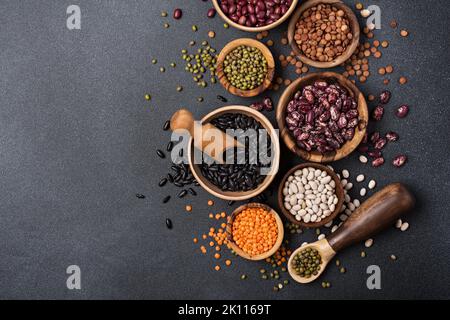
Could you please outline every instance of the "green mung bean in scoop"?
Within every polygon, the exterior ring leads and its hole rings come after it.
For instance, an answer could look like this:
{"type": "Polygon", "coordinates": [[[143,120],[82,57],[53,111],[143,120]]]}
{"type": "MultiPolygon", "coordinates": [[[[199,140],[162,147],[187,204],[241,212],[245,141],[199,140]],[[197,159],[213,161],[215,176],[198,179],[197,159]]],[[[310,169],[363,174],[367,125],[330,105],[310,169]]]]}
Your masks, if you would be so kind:
{"type": "Polygon", "coordinates": [[[224,64],[224,72],[227,79],[231,84],[233,86],[241,90],[252,90],[262,85],[267,74],[268,70],[268,64],[266,59],[263,54],[258,48],[249,46],[241,45],[232,51],[225,57],[224,64]]]}
{"type": "Polygon", "coordinates": [[[300,276],[305,278],[309,278],[312,276],[317,276],[321,268],[322,260],[321,256],[317,250],[313,248],[307,248],[304,250],[299,252],[294,258],[292,262],[293,266],[293,270],[300,276]]]}

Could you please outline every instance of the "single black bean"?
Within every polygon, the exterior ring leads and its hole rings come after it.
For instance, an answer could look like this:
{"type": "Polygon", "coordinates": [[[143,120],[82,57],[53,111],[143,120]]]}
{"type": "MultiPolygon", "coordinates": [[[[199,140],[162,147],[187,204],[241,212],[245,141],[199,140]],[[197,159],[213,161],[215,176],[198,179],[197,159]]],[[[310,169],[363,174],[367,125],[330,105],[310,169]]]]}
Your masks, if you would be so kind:
{"type": "Polygon", "coordinates": [[[167,176],[168,181],[171,183],[175,182],[174,181],[174,178],[172,174],[168,173],[167,176]]]}
{"type": "Polygon", "coordinates": [[[178,194],[178,198],[182,198],[186,196],[188,192],[187,190],[183,190],[178,194]]]}
{"type": "Polygon", "coordinates": [[[166,196],[163,200],[163,202],[164,204],[169,202],[171,198],[170,194],[169,196],[166,196]]]}
{"type": "Polygon", "coordinates": [[[197,193],[193,188],[189,188],[188,190],[190,194],[191,192],[191,195],[196,196],[197,194],[197,193]]]}
{"type": "Polygon", "coordinates": [[[164,124],[163,129],[164,131],[168,131],[170,128],[170,120],[167,120],[164,124]]]}
{"type": "Polygon", "coordinates": [[[233,206],[235,203],[235,201],[231,200],[229,202],[228,200],[228,205],[231,206],[233,206]]]}
{"type": "Polygon", "coordinates": [[[141,194],[136,194],[136,197],[139,199],[144,199],[147,197],[145,195],[141,194]]]}
{"type": "Polygon", "coordinates": [[[166,157],[163,151],[158,149],[157,151],[157,155],[162,159],[164,159],[166,157]]]}
{"type": "Polygon", "coordinates": [[[221,95],[217,95],[217,99],[223,102],[228,102],[228,100],[226,98],[221,95]]]}
{"type": "Polygon", "coordinates": [[[173,227],[173,225],[171,219],[167,218],[166,221],[166,226],[168,229],[172,229],[173,227]]]}
{"type": "Polygon", "coordinates": [[[171,140],[167,145],[166,150],[169,152],[171,152],[173,148],[174,144],[171,140]]]}
{"type": "Polygon", "coordinates": [[[168,181],[168,179],[166,178],[162,178],[164,179],[161,179],[159,183],[159,187],[162,187],[166,185],[168,181]]]}

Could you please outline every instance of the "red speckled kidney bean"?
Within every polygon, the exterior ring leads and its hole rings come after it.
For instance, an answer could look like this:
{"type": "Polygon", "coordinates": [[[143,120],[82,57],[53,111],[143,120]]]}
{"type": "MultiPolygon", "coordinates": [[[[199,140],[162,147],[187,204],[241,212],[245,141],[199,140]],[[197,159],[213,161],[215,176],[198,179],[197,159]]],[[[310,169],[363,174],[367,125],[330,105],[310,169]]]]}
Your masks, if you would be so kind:
{"type": "Polygon", "coordinates": [[[380,105],[373,110],[372,117],[375,121],[381,121],[382,117],[383,119],[384,111],[384,107],[380,105]]]}
{"type": "Polygon", "coordinates": [[[407,156],[405,155],[399,155],[394,158],[393,162],[392,162],[395,167],[402,167],[407,161],[407,156]]]}
{"type": "Polygon", "coordinates": [[[306,86],[301,90],[295,93],[294,98],[289,102],[287,107],[286,124],[296,140],[299,147],[309,151],[313,150],[324,153],[341,148],[346,142],[352,140],[359,122],[359,114],[357,108],[357,104],[346,89],[337,84],[330,84],[325,81],[317,81],[311,85],[306,86]]]}
{"type": "Polygon", "coordinates": [[[399,137],[399,135],[397,133],[393,132],[388,132],[386,135],[386,137],[389,142],[393,142],[398,141],[399,137]]]}
{"type": "Polygon", "coordinates": [[[404,118],[408,115],[409,111],[409,107],[407,105],[403,105],[399,107],[396,112],[396,116],[400,118],[404,118]]]}
{"type": "Polygon", "coordinates": [[[387,143],[387,139],[385,138],[379,138],[381,139],[377,139],[379,140],[375,142],[374,147],[375,149],[380,150],[384,148],[387,143]]]}
{"type": "Polygon", "coordinates": [[[380,95],[380,99],[379,97],[380,103],[385,105],[385,104],[389,103],[389,102],[391,98],[391,92],[387,90],[383,91],[380,95]]]}
{"type": "Polygon", "coordinates": [[[220,7],[225,14],[233,21],[241,25],[249,27],[260,27],[272,24],[281,18],[288,10],[292,4],[292,0],[221,0],[220,7]]]}
{"type": "Polygon", "coordinates": [[[372,166],[376,168],[381,166],[383,165],[385,161],[383,157],[381,157],[374,159],[372,162],[372,166]]]}

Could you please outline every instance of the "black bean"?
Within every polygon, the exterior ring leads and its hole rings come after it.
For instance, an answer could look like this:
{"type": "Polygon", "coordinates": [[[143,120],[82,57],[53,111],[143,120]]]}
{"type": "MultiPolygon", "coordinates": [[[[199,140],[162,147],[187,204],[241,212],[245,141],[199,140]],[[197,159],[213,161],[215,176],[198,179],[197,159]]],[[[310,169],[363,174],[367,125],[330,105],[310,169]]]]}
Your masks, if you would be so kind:
{"type": "Polygon", "coordinates": [[[168,229],[172,229],[173,227],[173,225],[171,219],[167,218],[166,221],[166,226],[168,229]]]}
{"type": "Polygon", "coordinates": [[[235,201],[231,200],[229,202],[228,200],[228,205],[231,206],[233,206],[235,203],[235,201]]]}
{"type": "Polygon", "coordinates": [[[189,188],[188,190],[190,194],[191,192],[191,195],[196,196],[197,194],[197,193],[193,188],[189,188]]]}
{"type": "Polygon", "coordinates": [[[182,198],[186,196],[188,192],[187,190],[183,190],[178,194],[178,198],[182,198]]]}
{"type": "Polygon", "coordinates": [[[166,178],[162,178],[164,179],[161,179],[159,183],[159,187],[161,187],[165,186],[168,181],[168,179],[166,178]]]}
{"type": "Polygon", "coordinates": [[[179,157],[183,157],[184,151],[184,149],[180,149],[179,153],[179,157]]]}
{"type": "Polygon", "coordinates": [[[169,202],[171,198],[170,194],[169,196],[166,196],[163,200],[163,202],[164,204],[169,202]]]}
{"type": "Polygon", "coordinates": [[[164,123],[163,130],[166,131],[170,129],[170,120],[168,120],[164,123]]]}
{"type": "Polygon", "coordinates": [[[167,174],[167,178],[170,183],[173,183],[174,181],[174,176],[173,178],[172,174],[168,173],[170,174],[167,174]]]}
{"type": "Polygon", "coordinates": [[[228,100],[224,97],[220,95],[217,95],[217,99],[223,102],[228,102],[228,100]]]}
{"type": "Polygon", "coordinates": [[[147,197],[145,195],[141,194],[136,194],[136,197],[139,199],[144,199],[147,197]]]}
{"type": "Polygon", "coordinates": [[[157,155],[162,159],[164,159],[166,157],[163,151],[158,149],[157,151],[157,155]]]}
{"type": "Polygon", "coordinates": [[[171,152],[173,148],[174,144],[171,140],[167,145],[166,150],[169,152],[171,152]]]}

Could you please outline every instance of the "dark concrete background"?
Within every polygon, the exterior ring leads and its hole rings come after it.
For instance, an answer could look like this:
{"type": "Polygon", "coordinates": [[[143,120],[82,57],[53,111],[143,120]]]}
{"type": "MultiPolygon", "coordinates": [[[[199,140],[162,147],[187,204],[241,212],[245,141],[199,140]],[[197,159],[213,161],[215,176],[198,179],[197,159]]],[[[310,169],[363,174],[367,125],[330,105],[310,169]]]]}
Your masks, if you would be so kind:
{"type": "MultiPolygon", "coordinates": [[[[343,276],[333,266],[322,278],[332,282],[332,289],[322,290],[320,282],[307,286],[291,284],[279,293],[272,293],[273,284],[259,279],[258,271],[265,263],[253,263],[234,258],[232,267],[220,272],[213,271],[214,258],[201,255],[191,239],[206,231],[210,224],[206,202],[212,197],[200,190],[198,198],[176,199],[164,206],[160,200],[167,194],[175,196],[178,191],[170,185],[160,190],[156,184],[169,168],[169,162],[158,159],[154,150],[165,147],[170,135],[161,130],[162,123],[179,107],[189,107],[198,118],[222,104],[215,97],[218,93],[227,96],[230,103],[247,104],[255,100],[243,100],[227,95],[219,85],[204,90],[197,87],[183,70],[180,50],[187,47],[189,40],[205,40],[208,30],[216,30],[217,37],[210,41],[218,50],[232,39],[250,35],[231,29],[225,30],[219,17],[211,20],[204,17],[211,3],[191,0],[165,1],[76,1],[82,11],[82,30],[70,32],[66,27],[66,9],[73,1],[12,1],[0,0],[0,298],[51,298],[74,299],[110,298],[207,299],[340,299],[449,298],[450,222],[448,210],[450,190],[449,177],[449,64],[448,17],[450,13],[447,0],[362,1],[366,4],[378,4],[382,8],[383,26],[376,38],[392,42],[382,59],[371,63],[373,74],[380,65],[394,64],[396,70],[389,88],[393,93],[393,99],[382,122],[377,126],[383,131],[390,129],[400,132],[401,140],[385,149],[387,160],[402,152],[407,153],[411,161],[399,171],[388,164],[377,170],[359,163],[356,154],[333,165],[338,169],[348,168],[355,174],[362,173],[377,180],[379,186],[398,181],[406,183],[418,197],[417,209],[407,218],[412,227],[405,233],[392,229],[376,237],[366,259],[359,258],[362,245],[347,249],[339,256],[349,271],[343,276]],[[373,263],[382,268],[382,291],[369,291],[366,287],[366,267],[373,263]],[[72,264],[80,265],[82,273],[82,291],[69,291],[66,287],[66,268],[72,264]],[[394,107],[402,103],[411,104],[411,115],[400,121],[392,115],[394,107]],[[393,18],[410,31],[410,38],[402,38],[387,25],[393,18]],[[182,8],[185,16],[179,21],[159,17],[162,10],[171,11],[176,7],[182,8]],[[401,75],[408,76],[409,84],[400,87],[395,80],[401,75]],[[173,219],[174,229],[170,231],[165,228],[165,217],[173,219]],[[193,204],[194,210],[190,215],[184,212],[185,203],[193,204]],[[143,97],[148,91],[153,97],[151,102],[144,101],[143,97]],[[393,253],[399,257],[395,264],[387,258],[393,253]],[[203,105],[195,102],[199,95],[206,97],[203,105]],[[247,282],[238,279],[243,272],[249,275],[247,282]],[[160,60],[157,68],[150,63],[152,57],[160,60]],[[157,70],[161,64],[168,68],[163,75],[157,70]],[[146,194],[146,200],[136,199],[135,193],[146,194]],[[200,27],[196,34],[190,30],[192,23],[200,27]],[[178,94],[175,89],[180,83],[186,89],[178,94]],[[173,60],[179,64],[175,70],[168,66],[173,60]],[[171,24],[169,30],[162,27],[166,20],[171,24]]],[[[383,87],[381,78],[375,74],[360,88],[366,93],[378,93],[383,87]]],[[[269,35],[278,44],[272,49],[275,56],[289,51],[278,42],[286,28],[285,24],[269,35]]],[[[288,152],[284,152],[280,175],[301,161],[288,152]]],[[[295,244],[314,239],[313,231],[291,238],[295,244]]],[[[216,200],[215,211],[230,210],[224,201],[216,200]]],[[[280,92],[272,97],[277,101],[280,92]]]]}

